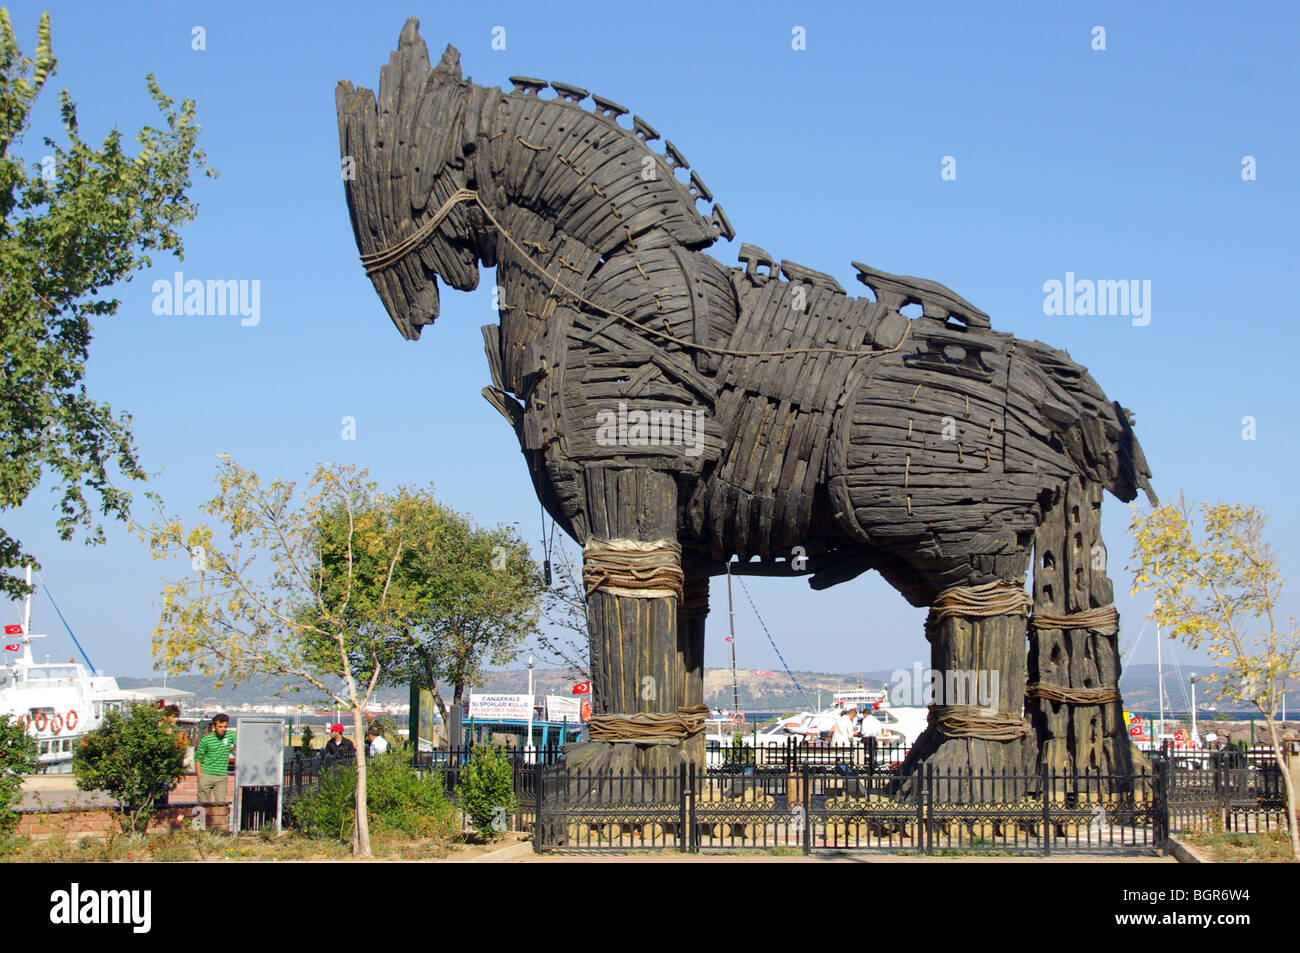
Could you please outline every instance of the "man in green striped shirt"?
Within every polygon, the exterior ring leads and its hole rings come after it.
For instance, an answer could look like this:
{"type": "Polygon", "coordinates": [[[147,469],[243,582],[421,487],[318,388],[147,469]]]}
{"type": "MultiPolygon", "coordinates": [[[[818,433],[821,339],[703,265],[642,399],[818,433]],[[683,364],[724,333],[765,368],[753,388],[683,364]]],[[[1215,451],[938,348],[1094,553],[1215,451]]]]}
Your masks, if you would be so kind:
{"type": "Polygon", "coordinates": [[[195,756],[197,776],[198,802],[210,804],[226,802],[226,780],[234,757],[233,752],[236,740],[236,732],[229,729],[229,717],[222,713],[215,716],[212,722],[212,730],[201,739],[196,749],[195,756]]]}

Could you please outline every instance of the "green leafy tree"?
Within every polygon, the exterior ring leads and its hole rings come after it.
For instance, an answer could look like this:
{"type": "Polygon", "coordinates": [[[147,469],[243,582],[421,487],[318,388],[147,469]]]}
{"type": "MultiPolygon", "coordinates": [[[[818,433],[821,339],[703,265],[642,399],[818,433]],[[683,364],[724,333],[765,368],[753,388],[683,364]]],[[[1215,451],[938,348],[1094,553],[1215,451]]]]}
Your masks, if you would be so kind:
{"type": "MultiPolygon", "coordinates": [[[[278,479],[267,485],[254,473],[224,457],[216,481],[219,490],[201,509],[225,530],[221,541],[207,523],[187,529],[180,520],[162,514],[146,533],[155,558],[178,557],[187,563],[187,573],[164,589],[160,622],[154,633],[154,653],[159,665],[178,675],[194,670],[236,683],[256,676],[283,679],[288,690],[308,684],[352,716],[352,740],[358,752],[364,749],[365,710],[383,673],[385,653],[407,621],[402,592],[390,584],[409,540],[402,524],[387,524],[382,532],[358,533],[388,504],[361,470],[335,464],[318,467],[305,492],[295,500],[296,483],[278,479]],[[336,534],[325,538],[319,531],[327,513],[337,517],[336,534]]],[[[371,856],[367,810],[367,759],[356,758],[354,853],[371,856]]]]}
{"type": "Polygon", "coordinates": [[[471,750],[468,762],[462,767],[457,785],[457,796],[472,825],[480,836],[488,840],[494,839],[507,829],[509,815],[516,809],[512,766],[504,753],[489,745],[475,745],[471,750]]]}
{"type": "Polygon", "coordinates": [[[72,765],[78,787],[87,791],[104,791],[114,796],[122,806],[119,818],[124,832],[144,834],[157,802],[166,797],[176,782],[185,772],[185,747],[178,743],[178,737],[162,710],[147,704],[133,705],[128,714],[114,710],[108,711],[100,727],[86,734],[74,752],[72,765]]]}
{"type": "MultiPolygon", "coordinates": [[[[444,721],[449,717],[448,707],[437,688],[440,681],[452,684],[452,706],[461,706],[467,689],[479,683],[484,666],[505,664],[514,659],[525,639],[537,632],[544,589],[542,577],[524,542],[508,527],[484,528],[434,498],[432,490],[401,489],[365,515],[351,517],[337,509],[325,512],[318,530],[325,544],[327,568],[354,558],[362,576],[376,581],[388,569],[370,553],[385,551],[381,541],[401,530],[407,545],[392,569],[389,588],[402,602],[406,616],[383,651],[372,660],[358,653],[352,661],[356,670],[370,672],[372,664],[381,665],[385,684],[411,684],[430,690],[444,721]]],[[[337,570],[332,574],[336,587],[343,577],[337,570]]]]}
{"type": "MultiPolygon", "coordinates": [[[[195,217],[198,207],[186,196],[196,173],[215,176],[196,144],[199,133],[193,101],[185,100],[177,111],[150,74],[145,82],[163,118],[162,129],[146,126],[133,137],[140,147],[133,156],[125,150],[122,135],[115,127],[97,148],[81,138],[75,106],[66,90],[59,94],[64,143],[44,138],[45,156],[29,170],[18,153],[35,101],[58,66],[52,51],[48,13],[39,19],[35,60],[22,56],[7,10],[0,7],[0,306],[4,387],[0,389],[0,511],[20,505],[45,478],[61,491],[56,527],[65,541],[83,529],[88,543],[102,543],[106,537],[94,511],[123,520],[129,516],[130,493],[114,485],[115,471],[130,480],[144,480],[131,433],[131,417],[89,397],[82,379],[92,334],[91,319],[115,315],[121,302],[100,292],[152,264],[151,250],[184,255],[178,228],[195,217]]],[[[0,570],[12,569],[33,561],[17,540],[0,529],[0,570]]],[[[18,574],[0,571],[0,593],[13,599],[29,591],[18,574]]]]}
{"type": "Polygon", "coordinates": [[[22,796],[22,776],[35,770],[37,763],[37,749],[35,741],[29,736],[24,725],[8,714],[0,714],[0,839],[6,838],[16,826],[19,817],[13,809],[22,796]]]}
{"type": "Polygon", "coordinates": [[[1175,639],[1181,639],[1193,649],[1204,648],[1215,661],[1215,672],[1205,680],[1216,685],[1222,698],[1250,703],[1264,718],[1274,756],[1285,786],[1292,853],[1300,861],[1300,834],[1297,830],[1295,793],[1276,719],[1287,682],[1300,677],[1300,631],[1292,617],[1280,625],[1276,610],[1284,582],[1279,573],[1277,557],[1263,535],[1267,517],[1261,510],[1236,504],[1201,504],[1199,527],[1192,507],[1181,496],[1178,504],[1158,507],[1145,514],[1134,511],[1130,528],[1134,538],[1134,594],[1145,589],[1154,591],[1154,620],[1175,639]]]}
{"type": "Polygon", "coordinates": [[[311,753],[314,734],[309,724],[302,724],[300,752],[305,757],[311,753]]]}

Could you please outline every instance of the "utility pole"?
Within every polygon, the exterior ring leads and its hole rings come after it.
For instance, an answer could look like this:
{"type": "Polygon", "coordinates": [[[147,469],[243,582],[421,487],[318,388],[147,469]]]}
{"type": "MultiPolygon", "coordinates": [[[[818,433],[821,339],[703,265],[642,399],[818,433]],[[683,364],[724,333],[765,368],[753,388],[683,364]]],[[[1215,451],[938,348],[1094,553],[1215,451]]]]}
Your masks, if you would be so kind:
{"type": "Polygon", "coordinates": [[[732,596],[731,571],[731,561],[729,560],[727,566],[727,581],[730,635],[731,651],[731,658],[733,674],[733,715],[739,711],[738,690],[738,678],[736,664],[734,617],[734,606],[732,596]]]}
{"type": "Polygon", "coordinates": [[[1161,736],[1163,732],[1165,711],[1164,704],[1163,674],[1162,661],[1162,641],[1159,628],[1157,628],[1158,682],[1159,710],[1159,717],[1157,729],[1154,741],[1157,748],[1162,746],[1161,736]]]}

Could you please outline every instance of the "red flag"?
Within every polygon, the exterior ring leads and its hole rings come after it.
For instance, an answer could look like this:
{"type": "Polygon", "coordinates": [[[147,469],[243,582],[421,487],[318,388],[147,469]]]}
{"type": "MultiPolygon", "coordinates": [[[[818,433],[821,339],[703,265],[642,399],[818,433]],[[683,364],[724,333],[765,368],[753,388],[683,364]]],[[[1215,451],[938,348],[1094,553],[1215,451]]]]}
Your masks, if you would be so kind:
{"type": "Polygon", "coordinates": [[[754,670],[753,674],[756,676],[770,676],[774,673],[768,670],[754,670]]]}
{"type": "Polygon", "coordinates": [[[572,693],[576,695],[583,694],[587,694],[591,692],[591,685],[589,681],[585,681],[574,684],[572,688],[572,693]]]}
{"type": "Polygon", "coordinates": [[[4,635],[23,635],[23,626],[20,624],[6,624],[4,627],[4,635]]]}
{"type": "Polygon", "coordinates": [[[732,643],[733,639],[729,634],[728,636],[724,637],[724,641],[728,643],[732,643]]]}
{"type": "Polygon", "coordinates": [[[6,651],[15,652],[21,651],[21,646],[18,644],[6,644],[4,648],[6,651]]]}

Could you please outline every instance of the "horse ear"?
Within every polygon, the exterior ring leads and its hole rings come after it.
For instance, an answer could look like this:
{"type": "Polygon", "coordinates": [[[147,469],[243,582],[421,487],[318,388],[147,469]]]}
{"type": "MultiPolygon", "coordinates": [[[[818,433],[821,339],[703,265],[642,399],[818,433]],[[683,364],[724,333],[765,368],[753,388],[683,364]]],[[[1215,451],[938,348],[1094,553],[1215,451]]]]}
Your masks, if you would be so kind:
{"type": "Polygon", "coordinates": [[[462,76],[460,65],[460,54],[453,45],[448,44],[441,58],[434,71],[449,75],[457,81],[461,80],[462,76]]]}

